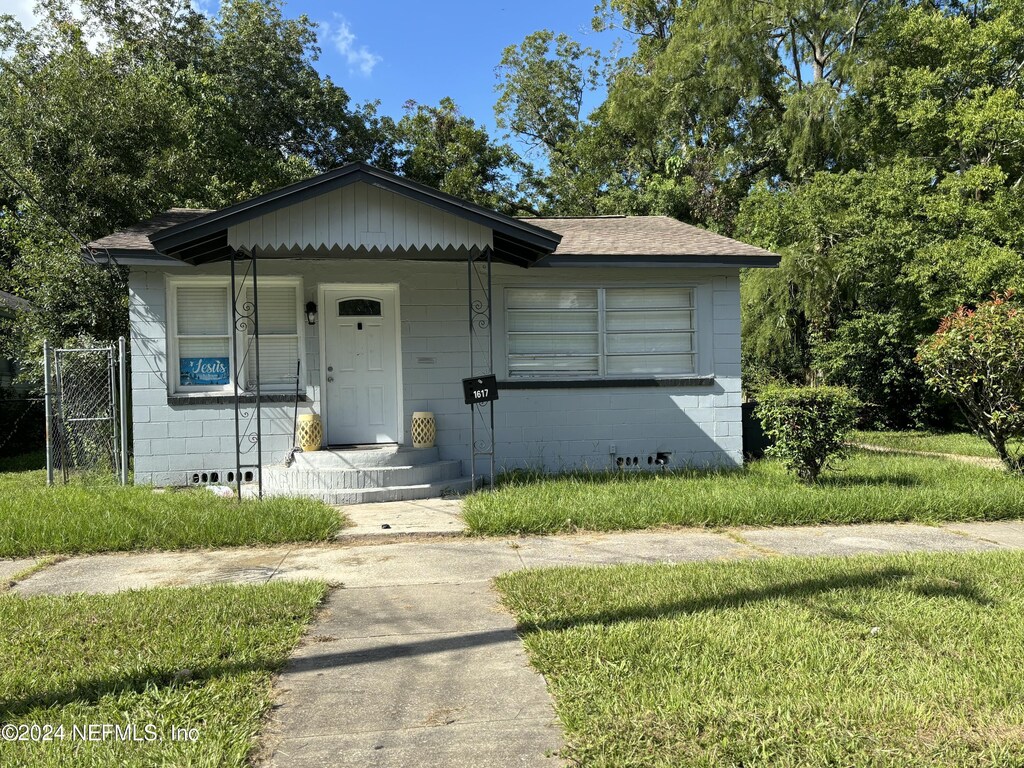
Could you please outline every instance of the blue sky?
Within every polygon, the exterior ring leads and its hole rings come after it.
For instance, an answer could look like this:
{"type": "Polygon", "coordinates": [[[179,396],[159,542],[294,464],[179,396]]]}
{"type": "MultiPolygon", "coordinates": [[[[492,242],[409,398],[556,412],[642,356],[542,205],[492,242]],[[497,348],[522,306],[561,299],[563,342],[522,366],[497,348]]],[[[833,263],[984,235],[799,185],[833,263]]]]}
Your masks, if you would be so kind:
{"type": "MultiPolygon", "coordinates": [[[[495,72],[505,46],[519,43],[529,33],[545,28],[566,33],[583,44],[609,55],[620,31],[595,33],[592,28],[595,0],[481,0],[477,2],[392,0],[285,0],[284,12],[289,18],[304,14],[319,24],[322,55],[317,67],[346,89],[355,102],[380,100],[380,112],[397,118],[403,115],[403,105],[409,98],[423,104],[437,104],[443,96],[452,96],[463,112],[497,136],[493,111],[495,72]]],[[[10,12],[29,26],[33,21],[35,0],[0,0],[4,12],[10,12]]],[[[218,0],[191,0],[194,6],[207,13],[217,8],[218,0]]],[[[585,102],[585,112],[599,105],[604,93],[590,93],[585,102]]],[[[512,141],[521,152],[526,148],[512,141]]]]}
{"type": "MultiPolygon", "coordinates": [[[[481,0],[475,3],[439,0],[429,3],[395,0],[389,2],[292,0],[284,8],[289,17],[303,13],[321,24],[321,71],[343,86],[355,101],[381,100],[381,112],[400,118],[404,102],[409,99],[425,104],[436,104],[442,97],[452,96],[463,112],[496,134],[493,107],[495,100],[495,69],[506,46],[519,43],[529,33],[546,28],[569,34],[583,44],[610,53],[617,32],[594,33],[591,24],[595,0],[481,0]]],[[[590,94],[587,107],[592,108],[600,104],[601,94],[590,94]]]]}

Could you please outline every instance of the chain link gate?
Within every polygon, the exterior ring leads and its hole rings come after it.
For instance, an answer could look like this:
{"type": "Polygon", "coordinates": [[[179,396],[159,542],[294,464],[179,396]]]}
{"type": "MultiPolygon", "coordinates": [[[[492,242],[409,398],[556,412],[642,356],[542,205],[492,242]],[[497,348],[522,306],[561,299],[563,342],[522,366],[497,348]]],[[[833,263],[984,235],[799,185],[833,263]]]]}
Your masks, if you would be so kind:
{"type": "Polygon", "coordinates": [[[123,485],[127,482],[126,377],[125,343],[122,336],[117,346],[51,349],[44,343],[44,370],[47,431],[47,481],[52,485],[56,474],[66,483],[74,473],[113,473],[123,485]]]}

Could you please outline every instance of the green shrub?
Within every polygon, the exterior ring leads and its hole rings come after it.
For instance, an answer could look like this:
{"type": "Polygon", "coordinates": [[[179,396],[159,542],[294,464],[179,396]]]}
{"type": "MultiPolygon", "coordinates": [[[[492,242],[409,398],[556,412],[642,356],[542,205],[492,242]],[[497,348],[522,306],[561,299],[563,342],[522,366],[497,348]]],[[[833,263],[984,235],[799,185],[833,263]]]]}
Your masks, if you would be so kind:
{"type": "Polygon", "coordinates": [[[936,333],[920,346],[917,359],[924,371],[926,383],[955,401],[964,414],[972,430],[989,442],[1002,462],[1012,471],[1024,474],[1024,306],[1008,293],[981,304],[974,310],[962,307],[944,319],[936,333]]]}
{"type": "Polygon", "coordinates": [[[831,467],[831,462],[844,456],[847,449],[847,441],[855,423],[858,402],[846,388],[831,387],[768,386],[760,392],[757,410],[766,434],[773,442],[766,455],[779,459],[803,481],[814,483],[822,470],[831,467]]]}

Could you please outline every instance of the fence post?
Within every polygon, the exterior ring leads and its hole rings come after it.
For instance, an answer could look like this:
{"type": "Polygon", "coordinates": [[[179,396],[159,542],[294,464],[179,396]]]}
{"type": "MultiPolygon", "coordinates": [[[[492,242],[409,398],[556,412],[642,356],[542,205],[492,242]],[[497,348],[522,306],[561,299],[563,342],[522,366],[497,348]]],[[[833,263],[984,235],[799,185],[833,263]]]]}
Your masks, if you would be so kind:
{"type": "Polygon", "coordinates": [[[50,351],[48,341],[44,339],[43,344],[44,397],[46,450],[46,463],[47,485],[52,486],[54,481],[53,458],[53,450],[51,386],[50,351]]]}
{"type": "Polygon", "coordinates": [[[124,336],[120,336],[118,340],[119,372],[119,404],[120,426],[120,481],[123,486],[128,484],[128,449],[127,426],[128,422],[127,413],[127,378],[126,341],[124,336]]]}

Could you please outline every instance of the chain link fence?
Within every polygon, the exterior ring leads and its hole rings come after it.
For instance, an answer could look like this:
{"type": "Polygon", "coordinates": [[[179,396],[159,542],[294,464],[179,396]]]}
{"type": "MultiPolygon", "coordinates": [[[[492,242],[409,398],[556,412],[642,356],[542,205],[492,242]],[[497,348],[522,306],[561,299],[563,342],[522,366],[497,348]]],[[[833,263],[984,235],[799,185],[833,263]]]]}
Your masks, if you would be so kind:
{"type": "Polygon", "coordinates": [[[127,479],[127,465],[124,406],[126,394],[124,343],[122,338],[117,346],[70,349],[54,349],[44,346],[44,374],[49,428],[47,432],[47,459],[48,481],[52,483],[55,475],[67,482],[73,475],[92,474],[114,474],[124,483],[127,479]]]}

